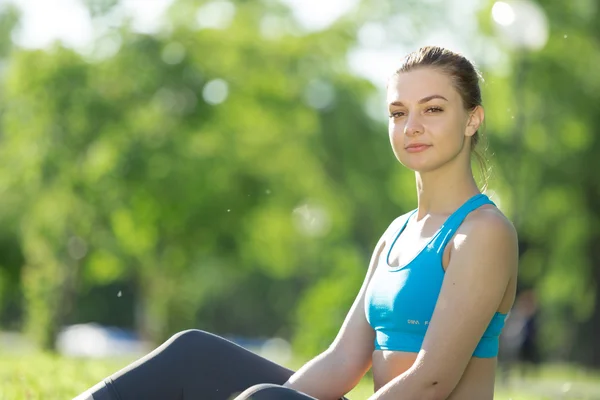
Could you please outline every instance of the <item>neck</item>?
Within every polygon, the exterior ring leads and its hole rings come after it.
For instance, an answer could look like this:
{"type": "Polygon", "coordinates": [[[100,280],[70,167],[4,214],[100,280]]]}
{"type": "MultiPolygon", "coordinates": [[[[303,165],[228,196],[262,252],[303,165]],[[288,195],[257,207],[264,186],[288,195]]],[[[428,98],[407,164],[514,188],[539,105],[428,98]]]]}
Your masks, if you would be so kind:
{"type": "Polygon", "coordinates": [[[449,215],[470,198],[480,192],[474,179],[472,171],[469,164],[468,168],[464,168],[464,163],[461,169],[456,165],[448,165],[440,169],[424,173],[415,172],[416,179],[418,202],[417,220],[429,214],[434,214],[449,215]]]}

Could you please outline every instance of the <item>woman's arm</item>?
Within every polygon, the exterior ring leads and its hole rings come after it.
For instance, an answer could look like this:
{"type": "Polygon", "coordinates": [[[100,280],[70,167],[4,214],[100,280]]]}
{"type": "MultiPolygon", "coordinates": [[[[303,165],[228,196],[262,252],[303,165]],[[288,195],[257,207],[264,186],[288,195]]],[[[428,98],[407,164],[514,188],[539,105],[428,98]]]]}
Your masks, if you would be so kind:
{"type": "Polygon", "coordinates": [[[446,399],[458,384],[468,364],[477,345],[504,297],[511,279],[516,276],[518,261],[517,236],[515,229],[504,217],[495,212],[482,212],[470,221],[466,221],[455,237],[450,260],[439,297],[421,349],[413,366],[408,370],[391,381],[372,396],[369,400],[381,400],[396,399],[407,400],[446,399]]]}
{"type": "Polygon", "coordinates": [[[365,292],[369,282],[376,268],[380,254],[385,244],[384,239],[386,235],[384,234],[377,245],[372,255],[367,273],[361,288],[350,309],[338,334],[328,349],[307,363],[288,380],[285,385],[308,394],[321,400],[337,400],[351,390],[360,380],[371,366],[374,343],[374,332],[366,320],[364,305],[365,292]]]}

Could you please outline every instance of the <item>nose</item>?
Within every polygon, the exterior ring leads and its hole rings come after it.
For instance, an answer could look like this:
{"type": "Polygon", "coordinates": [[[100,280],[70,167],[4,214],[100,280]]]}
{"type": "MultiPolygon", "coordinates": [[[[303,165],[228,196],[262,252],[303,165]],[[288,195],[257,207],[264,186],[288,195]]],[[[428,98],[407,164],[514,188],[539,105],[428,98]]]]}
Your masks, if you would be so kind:
{"type": "Polygon", "coordinates": [[[404,134],[408,136],[416,136],[422,134],[424,130],[423,126],[419,118],[419,116],[413,113],[408,115],[405,125],[404,130],[404,134]]]}

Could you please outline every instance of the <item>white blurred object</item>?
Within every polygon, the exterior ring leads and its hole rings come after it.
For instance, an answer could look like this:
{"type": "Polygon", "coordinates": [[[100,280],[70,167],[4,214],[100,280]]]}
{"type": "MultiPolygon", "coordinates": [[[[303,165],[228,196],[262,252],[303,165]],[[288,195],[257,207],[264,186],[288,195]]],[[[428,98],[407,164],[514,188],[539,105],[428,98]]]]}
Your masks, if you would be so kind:
{"type": "Polygon", "coordinates": [[[196,17],[198,28],[203,29],[225,29],[229,27],[235,15],[236,9],[235,5],[228,1],[214,1],[201,5],[198,10],[196,17]]]}
{"type": "Polygon", "coordinates": [[[328,27],[345,14],[352,10],[358,4],[358,0],[331,0],[327,1],[317,0],[283,0],[291,9],[295,17],[304,28],[309,31],[318,31],[328,27]]]}
{"type": "Polygon", "coordinates": [[[513,8],[508,4],[504,2],[499,1],[494,4],[492,8],[492,15],[495,22],[503,26],[509,26],[514,22],[515,18],[515,14],[513,8]]]}
{"type": "Polygon", "coordinates": [[[299,206],[293,210],[293,214],[294,222],[298,231],[307,236],[314,237],[319,237],[328,233],[331,226],[331,222],[328,213],[322,206],[315,204],[306,203],[299,206]]]}
{"type": "Polygon", "coordinates": [[[386,43],[387,34],[384,26],[380,23],[371,22],[367,22],[359,29],[358,34],[358,38],[360,45],[372,48],[377,48],[382,46],[386,43]]]}
{"type": "MultiPolygon", "coordinates": [[[[95,30],[91,15],[83,2],[79,0],[0,0],[0,5],[12,3],[18,7],[22,14],[22,18],[19,28],[15,31],[13,39],[21,46],[28,48],[45,48],[51,45],[55,40],[59,40],[67,46],[80,51],[88,48],[96,36],[95,30]]],[[[153,33],[158,31],[163,22],[163,16],[174,0],[121,0],[109,14],[108,21],[110,25],[121,25],[126,18],[131,18],[132,27],[136,32],[153,33]]]]}
{"type": "Polygon", "coordinates": [[[228,85],[226,81],[222,79],[218,78],[207,82],[203,89],[202,94],[204,100],[208,103],[212,105],[216,105],[222,103],[227,99],[228,95],[228,85]]]}
{"type": "Polygon", "coordinates": [[[0,353],[4,354],[13,353],[17,353],[22,354],[35,352],[40,350],[33,342],[20,332],[0,332],[0,353]]]}
{"type": "Polygon", "coordinates": [[[282,364],[289,362],[292,356],[292,352],[291,345],[285,340],[281,338],[272,338],[267,340],[266,340],[260,349],[259,354],[264,357],[275,362],[282,364]]]}
{"type": "Polygon", "coordinates": [[[305,90],[304,97],[307,104],[314,109],[322,110],[326,109],[334,103],[335,97],[335,92],[332,84],[327,81],[319,79],[316,79],[309,82],[305,90]]]}
{"type": "Polygon", "coordinates": [[[87,324],[79,324],[66,327],[58,334],[56,341],[56,347],[59,353],[65,356],[76,357],[102,358],[106,357],[123,356],[134,356],[143,354],[147,352],[149,347],[146,343],[141,341],[133,334],[127,331],[121,329],[110,327],[106,327],[93,323],[87,324]]]}
{"type": "Polygon", "coordinates": [[[547,43],[549,32],[549,24],[545,12],[538,4],[528,0],[511,0],[509,1],[499,1],[495,3],[492,8],[492,17],[499,35],[502,38],[512,47],[517,49],[538,50],[542,49],[547,43]]]}

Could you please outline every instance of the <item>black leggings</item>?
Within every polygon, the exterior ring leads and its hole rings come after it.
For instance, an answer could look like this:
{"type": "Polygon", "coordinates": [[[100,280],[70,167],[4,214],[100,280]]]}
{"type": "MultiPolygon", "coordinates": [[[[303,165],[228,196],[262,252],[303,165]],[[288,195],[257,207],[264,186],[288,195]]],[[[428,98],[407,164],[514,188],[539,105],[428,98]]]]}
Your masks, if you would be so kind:
{"type": "Polygon", "coordinates": [[[77,400],[89,400],[225,400],[288,400],[315,399],[305,394],[282,386],[294,372],[218,336],[198,330],[188,330],[176,334],[152,352],[109,377],[77,400]]]}

